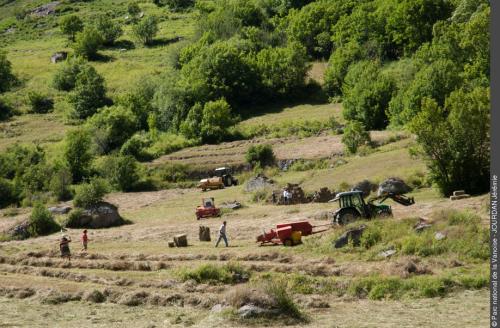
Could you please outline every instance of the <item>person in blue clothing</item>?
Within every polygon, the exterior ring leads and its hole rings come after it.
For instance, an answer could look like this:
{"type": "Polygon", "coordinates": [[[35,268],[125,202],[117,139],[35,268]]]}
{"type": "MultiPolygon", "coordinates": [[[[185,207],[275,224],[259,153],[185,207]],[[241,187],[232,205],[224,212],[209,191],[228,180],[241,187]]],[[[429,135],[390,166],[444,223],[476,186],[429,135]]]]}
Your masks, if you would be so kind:
{"type": "Polygon", "coordinates": [[[222,240],[224,240],[226,248],[227,246],[228,248],[228,242],[226,234],[226,227],[227,223],[228,222],[224,221],[219,230],[219,237],[216,243],[215,247],[218,247],[219,242],[222,240]]]}

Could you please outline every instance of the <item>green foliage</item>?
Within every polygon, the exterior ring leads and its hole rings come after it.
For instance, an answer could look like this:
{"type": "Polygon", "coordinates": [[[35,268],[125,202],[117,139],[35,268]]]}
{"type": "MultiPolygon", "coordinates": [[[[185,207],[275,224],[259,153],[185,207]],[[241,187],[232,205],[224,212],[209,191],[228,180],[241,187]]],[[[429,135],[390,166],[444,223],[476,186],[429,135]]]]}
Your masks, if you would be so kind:
{"type": "Polygon", "coordinates": [[[29,104],[31,108],[30,109],[31,112],[36,113],[42,114],[47,113],[53,110],[54,104],[54,103],[53,99],[48,97],[48,96],[42,94],[34,91],[28,93],[27,99],[29,104]]]}
{"type": "Polygon", "coordinates": [[[1,177],[0,178],[0,208],[3,208],[9,205],[14,203],[18,201],[14,185],[10,181],[1,177]]]}
{"type": "Polygon", "coordinates": [[[364,126],[361,122],[355,121],[351,121],[345,126],[344,133],[342,137],[342,141],[345,146],[347,151],[352,154],[356,153],[359,147],[363,145],[369,144],[371,141],[370,134],[366,130],[364,126]]]}
{"type": "Polygon", "coordinates": [[[140,179],[139,170],[139,166],[136,160],[131,156],[123,156],[110,156],[105,158],[98,169],[99,173],[110,182],[111,186],[117,190],[122,191],[129,191],[134,190],[134,188],[138,183],[140,179]]]}
{"type": "Polygon", "coordinates": [[[131,3],[130,1],[127,7],[127,11],[132,17],[136,17],[141,11],[140,7],[139,7],[137,2],[133,1],[131,3]]]}
{"type": "Polygon", "coordinates": [[[7,58],[6,54],[4,51],[0,51],[0,93],[2,93],[8,91],[15,81],[15,77],[12,72],[12,66],[10,62],[7,58]]]}
{"type": "Polygon", "coordinates": [[[107,100],[105,95],[106,91],[104,78],[100,75],[97,72],[92,66],[84,66],[76,77],[75,88],[69,98],[70,103],[72,103],[74,107],[74,115],[80,119],[84,119],[92,115],[97,112],[97,109],[102,107],[106,104],[107,100]]]}
{"type": "Polygon", "coordinates": [[[201,124],[203,117],[203,107],[200,103],[196,103],[189,111],[187,116],[185,120],[181,123],[179,131],[187,138],[190,139],[196,139],[200,137],[201,131],[201,124]]]}
{"type": "Polygon", "coordinates": [[[181,135],[179,135],[168,133],[162,133],[154,143],[147,151],[154,157],[158,157],[162,155],[171,153],[178,150],[195,145],[192,141],[187,139],[181,135]]]}
{"type": "Polygon", "coordinates": [[[72,57],[67,59],[65,63],[54,75],[52,83],[53,87],[58,90],[63,91],[68,91],[73,90],[76,84],[77,75],[85,68],[89,66],[83,58],[76,57],[72,57]]]}
{"type": "Polygon", "coordinates": [[[13,110],[12,108],[4,99],[0,98],[0,121],[1,121],[5,120],[9,118],[13,115],[13,110]]]}
{"type": "Polygon", "coordinates": [[[306,73],[308,69],[307,58],[304,48],[298,44],[294,43],[285,48],[268,48],[259,52],[256,57],[256,65],[258,69],[264,86],[270,90],[273,94],[284,95],[291,94],[295,91],[304,86],[306,73]]]}
{"type": "Polygon", "coordinates": [[[83,22],[78,16],[74,15],[66,15],[61,18],[59,22],[59,25],[62,33],[68,36],[68,37],[71,41],[75,41],[75,37],[77,33],[82,31],[84,29],[84,25],[83,22]]]}
{"type": "Polygon", "coordinates": [[[82,129],[68,132],[65,139],[64,153],[64,157],[72,176],[73,182],[78,183],[84,178],[88,176],[91,162],[92,160],[91,145],[91,138],[88,132],[82,129]]]}
{"type": "Polygon", "coordinates": [[[97,205],[101,201],[108,191],[108,185],[105,180],[97,178],[93,178],[87,183],[83,183],[76,187],[75,197],[74,198],[73,203],[76,207],[85,208],[90,208],[97,205]]]}
{"type": "Polygon", "coordinates": [[[182,281],[194,280],[198,283],[219,284],[233,284],[241,281],[245,276],[247,280],[250,274],[250,273],[238,264],[234,263],[229,263],[222,266],[218,266],[213,264],[205,264],[193,269],[184,269],[179,271],[179,276],[182,281]]]}
{"type": "Polygon", "coordinates": [[[103,108],[89,119],[87,120],[86,124],[90,131],[92,131],[93,140],[97,148],[97,152],[101,154],[105,154],[122,146],[124,142],[136,132],[139,124],[137,118],[130,109],[127,109],[120,106],[112,106],[103,108]]]}
{"type": "Polygon", "coordinates": [[[168,6],[170,10],[174,11],[174,12],[178,11],[185,10],[194,6],[195,2],[194,0],[155,0],[160,3],[159,4],[168,6]]]}
{"type": "Polygon", "coordinates": [[[94,24],[103,41],[103,44],[107,46],[113,45],[116,40],[123,34],[122,28],[119,23],[113,21],[109,15],[99,14],[95,19],[94,24]]]}
{"type": "Polygon", "coordinates": [[[84,209],[78,208],[74,208],[76,209],[72,209],[65,221],[61,224],[65,227],[72,228],[80,228],[81,223],[81,219],[80,219],[83,214],[84,209]]]}
{"type": "Polygon", "coordinates": [[[342,88],[344,96],[343,109],[343,115],[346,120],[355,120],[361,122],[368,130],[385,128],[389,122],[385,112],[391,99],[394,88],[391,80],[380,73],[380,65],[375,62],[361,61],[351,66],[347,74],[342,88]]]}
{"type": "Polygon", "coordinates": [[[29,225],[28,230],[31,236],[33,237],[47,235],[55,232],[59,230],[60,226],[55,222],[50,212],[46,209],[44,205],[40,203],[36,203],[29,218],[29,225]]]}
{"type": "Polygon", "coordinates": [[[146,161],[152,158],[151,154],[145,149],[150,146],[152,142],[148,135],[142,134],[135,134],[123,144],[120,150],[120,155],[131,156],[140,161],[146,161]]]}
{"type": "Polygon", "coordinates": [[[489,185],[489,157],[490,147],[489,126],[490,122],[489,111],[489,88],[482,88],[478,87],[471,91],[461,90],[455,91],[448,97],[444,108],[440,107],[433,99],[423,99],[421,112],[413,120],[410,125],[411,131],[416,134],[422,153],[428,160],[428,165],[431,175],[443,194],[449,195],[455,190],[464,189],[468,192],[473,193],[487,192],[489,185]]]}
{"type": "Polygon", "coordinates": [[[90,60],[96,59],[98,54],[98,50],[102,47],[104,40],[99,31],[95,27],[91,26],[89,27],[85,27],[83,31],[76,34],[76,39],[73,45],[74,52],[76,56],[80,56],[90,60]]]}
{"type": "Polygon", "coordinates": [[[152,16],[147,16],[149,17],[144,18],[139,22],[133,26],[132,31],[134,36],[140,43],[144,45],[148,45],[152,44],[154,38],[158,31],[158,21],[156,17],[152,16]]]}
{"type": "Polygon", "coordinates": [[[55,196],[57,200],[62,201],[66,200],[71,199],[72,195],[71,186],[72,180],[72,176],[71,171],[67,168],[63,166],[55,167],[55,170],[52,175],[49,185],[49,190],[53,196],[55,196]]]}
{"type": "Polygon", "coordinates": [[[342,96],[342,86],[350,65],[355,62],[363,58],[363,54],[362,47],[356,42],[350,42],[335,50],[330,56],[327,69],[325,72],[325,81],[324,88],[327,94],[331,97],[342,96]]]}
{"type": "Polygon", "coordinates": [[[190,166],[183,164],[173,163],[171,164],[166,164],[161,166],[158,171],[158,176],[164,181],[176,183],[179,182],[186,181],[189,175],[190,171],[190,166]]]}
{"type": "Polygon", "coordinates": [[[200,132],[201,138],[204,143],[217,143],[222,141],[227,136],[229,127],[235,123],[231,116],[231,108],[224,98],[214,101],[210,101],[206,103],[203,109],[203,115],[200,126],[200,132]]]}
{"type": "Polygon", "coordinates": [[[246,153],[245,158],[247,162],[253,166],[259,165],[262,169],[267,166],[271,166],[275,164],[276,159],[271,145],[265,144],[259,144],[257,145],[253,145],[249,147],[246,153]]]}
{"type": "Polygon", "coordinates": [[[419,48],[422,44],[431,40],[432,36],[432,30],[433,26],[437,21],[447,19],[451,14],[451,7],[450,2],[443,0],[406,0],[397,4],[395,9],[389,13],[391,14],[387,19],[387,24],[386,29],[392,41],[400,51],[398,52],[408,54],[419,48]]]}
{"type": "Polygon", "coordinates": [[[282,314],[298,319],[302,319],[305,317],[303,315],[290,294],[287,281],[283,280],[277,280],[275,279],[265,285],[266,294],[270,296],[276,306],[277,310],[282,314]]]}

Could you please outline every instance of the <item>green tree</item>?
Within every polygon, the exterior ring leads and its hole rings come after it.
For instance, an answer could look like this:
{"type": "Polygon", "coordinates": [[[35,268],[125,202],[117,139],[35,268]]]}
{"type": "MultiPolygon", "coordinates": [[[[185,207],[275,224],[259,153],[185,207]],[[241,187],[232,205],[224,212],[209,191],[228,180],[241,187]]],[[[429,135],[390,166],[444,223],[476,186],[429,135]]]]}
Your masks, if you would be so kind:
{"type": "Polygon", "coordinates": [[[107,46],[113,45],[116,40],[123,34],[122,28],[119,23],[113,21],[109,15],[101,14],[96,17],[95,22],[95,26],[103,41],[103,44],[107,46]]]}
{"type": "Polygon", "coordinates": [[[88,132],[82,129],[67,132],[64,148],[64,158],[71,173],[73,182],[77,183],[82,181],[82,179],[88,176],[93,156],[91,152],[92,141],[88,132]]]}
{"type": "Polygon", "coordinates": [[[345,126],[344,133],[342,137],[342,141],[345,146],[347,151],[352,154],[356,153],[359,147],[363,145],[369,144],[371,141],[369,132],[367,132],[364,126],[361,122],[355,121],[351,121],[345,126]]]}
{"type": "Polygon", "coordinates": [[[267,144],[259,144],[257,145],[253,145],[249,147],[247,151],[245,156],[246,162],[254,166],[259,166],[262,168],[274,165],[276,161],[275,155],[273,151],[272,146],[267,144]]]}
{"type": "Polygon", "coordinates": [[[18,201],[15,190],[14,186],[11,181],[0,177],[0,208],[3,208],[9,205],[13,204],[18,201]]]}
{"type": "Polygon", "coordinates": [[[77,186],[73,203],[76,207],[83,208],[91,208],[97,205],[103,200],[104,196],[108,193],[109,189],[108,185],[104,179],[100,178],[93,178],[87,183],[83,183],[77,186]]]}
{"type": "Polygon", "coordinates": [[[112,106],[103,108],[89,119],[88,118],[87,125],[88,129],[92,132],[94,142],[97,147],[97,152],[101,154],[105,154],[122,146],[123,143],[137,131],[139,124],[137,117],[133,114],[131,110],[120,106],[112,106]]]}
{"type": "Polygon", "coordinates": [[[189,111],[187,117],[184,121],[180,126],[180,131],[186,138],[191,139],[196,139],[200,137],[201,131],[201,124],[203,117],[203,107],[200,103],[196,103],[189,111]]]}
{"type": "Polygon", "coordinates": [[[390,37],[392,42],[398,47],[400,53],[410,54],[419,48],[422,44],[431,40],[433,26],[437,21],[446,19],[451,16],[452,8],[449,1],[441,0],[402,0],[390,14],[387,20],[386,31],[390,37]]]}
{"type": "Polygon", "coordinates": [[[478,87],[469,92],[463,89],[453,92],[446,100],[445,108],[440,106],[435,100],[428,98],[423,98],[421,111],[416,115],[409,125],[410,129],[417,137],[420,152],[427,160],[431,177],[444,195],[450,195],[454,190],[463,189],[470,193],[477,193],[486,192],[489,188],[489,165],[490,143],[489,129],[490,123],[489,110],[490,112],[489,88],[478,87]]]}
{"type": "Polygon", "coordinates": [[[329,59],[328,66],[325,72],[325,81],[324,88],[326,92],[330,97],[341,96],[342,94],[342,86],[350,65],[357,61],[361,60],[363,57],[363,51],[361,45],[354,41],[352,41],[337,49],[332,53],[329,59]]]}
{"type": "Polygon", "coordinates": [[[29,218],[28,224],[29,222],[28,230],[31,236],[40,236],[49,234],[59,231],[60,227],[55,221],[51,213],[46,209],[42,203],[36,203],[29,218]]]}
{"type": "Polygon", "coordinates": [[[52,194],[57,200],[61,201],[65,201],[71,198],[72,194],[70,187],[72,182],[72,175],[69,169],[62,165],[57,165],[54,169],[49,185],[49,189],[52,194]]]}
{"type": "Polygon", "coordinates": [[[127,11],[129,15],[131,15],[134,19],[141,11],[141,10],[137,3],[138,2],[130,2],[127,7],[127,11]]]}
{"type": "Polygon", "coordinates": [[[47,96],[37,92],[33,91],[32,91],[28,93],[27,100],[30,106],[30,111],[34,113],[38,113],[42,114],[47,113],[53,110],[54,104],[54,103],[53,99],[47,96]]]}
{"type": "Polygon", "coordinates": [[[201,138],[204,143],[220,143],[227,136],[229,127],[234,124],[234,122],[231,116],[231,108],[224,98],[219,100],[207,102],[204,106],[203,111],[203,117],[201,123],[201,138]]]}
{"type": "Polygon", "coordinates": [[[68,37],[71,41],[75,41],[75,37],[77,33],[82,31],[84,29],[84,25],[83,22],[78,16],[74,15],[68,15],[62,17],[59,22],[59,25],[62,33],[68,36],[68,37]]]}
{"type": "Polygon", "coordinates": [[[124,156],[121,155],[117,156],[110,156],[105,159],[99,170],[100,174],[109,181],[112,187],[120,191],[131,191],[138,183],[140,179],[139,170],[139,166],[135,158],[131,156],[124,156]]]}
{"type": "Polygon", "coordinates": [[[274,93],[284,95],[289,94],[304,86],[306,74],[309,67],[306,53],[304,48],[294,43],[285,48],[268,48],[261,51],[257,54],[256,63],[260,73],[263,85],[274,93]]]}
{"type": "Polygon", "coordinates": [[[361,122],[368,130],[385,128],[388,123],[388,119],[386,115],[386,110],[391,99],[394,90],[394,86],[391,80],[380,72],[380,64],[368,61],[363,61],[355,64],[350,67],[345,79],[343,86],[344,101],[343,102],[343,115],[346,120],[355,120],[361,122]]]}
{"type": "Polygon", "coordinates": [[[104,40],[99,32],[95,27],[91,26],[92,27],[85,27],[83,31],[76,34],[76,42],[72,45],[76,56],[81,56],[89,60],[97,58],[98,51],[103,44],[104,40]]]}
{"type": "Polygon", "coordinates": [[[158,31],[158,22],[156,17],[152,16],[148,16],[133,26],[132,30],[133,34],[138,41],[144,45],[150,45],[158,31]]]}
{"type": "Polygon", "coordinates": [[[72,94],[70,94],[69,101],[74,105],[74,113],[77,118],[84,119],[96,113],[98,108],[103,107],[107,101],[105,94],[106,94],[106,89],[104,83],[104,78],[100,75],[97,72],[92,66],[85,66],[77,76],[76,79],[75,87],[72,94]]]}
{"type": "Polygon", "coordinates": [[[0,50],[0,93],[7,92],[15,81],[15,77],[12,73],[12,66],[10,61],[8,60],[5,52],[0,50]]]}
{"type": "Polygon", "coordinates": [[[0,121],[5,120],[11,117],[13,113],[13,111],[11,107],[6,101],[1,98],[0,99],[0,121]]]}
{"type": "Polygon", "coordinates": [[[82,71],[82,69],[89,66],[83,58],[79,57],[73,57],[68,59],[65,63],[54,75],[52,83],[53,87],[58,90],[63,91],[69,91],[74,89],[76,82],[77,75],[82,71]]]}

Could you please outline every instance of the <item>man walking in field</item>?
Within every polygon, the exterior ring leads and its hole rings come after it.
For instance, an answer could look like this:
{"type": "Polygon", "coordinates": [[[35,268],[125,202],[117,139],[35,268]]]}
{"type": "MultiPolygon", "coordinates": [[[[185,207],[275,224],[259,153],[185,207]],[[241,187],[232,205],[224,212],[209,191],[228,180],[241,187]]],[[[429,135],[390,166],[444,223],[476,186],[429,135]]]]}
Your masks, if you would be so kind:
{"type": "Polygon", "coordinates": [[[224,240],[226,247],[228,247],[228,243],[226,233],[226,221],[224,221],[219,230],[219,237],[216,243],[215,247],[218,247],[218,245],[221,240],[224,240]]]}

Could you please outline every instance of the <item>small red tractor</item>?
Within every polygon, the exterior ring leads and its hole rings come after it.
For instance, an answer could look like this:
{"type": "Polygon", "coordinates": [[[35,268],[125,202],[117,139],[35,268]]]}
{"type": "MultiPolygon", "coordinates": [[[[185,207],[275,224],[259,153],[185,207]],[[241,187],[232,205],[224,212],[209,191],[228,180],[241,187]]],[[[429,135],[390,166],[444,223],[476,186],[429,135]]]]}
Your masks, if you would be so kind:
{"type": "MultiPolygon", "coordinates": [[[[313,226],[307,221],[299,221],[297,222],[278,224],[275,229],[271,229],[269,232],[264,231],[263,234],[257,237],[257,242],[259,242],[263,245],[269,243],[276,245],[282,244],[286,246],[291,246],[296,245],[301,243],[301,237],[326,231],[327,229],[313,231],[315,230],[313,229],[320,226],[313,226]]],[[[331,224],[326,224],[329,226],[331,224]]]]}
{"type": "Polygon", "coordinates": [[[197,207],[196,210],[196,215],[198,221],[202,218],[215,217],[221,216],[221,212],[219,208],[215,207],[215,205],[214,198],[203,198],[202,201],[202,205],[197,207]]]}

